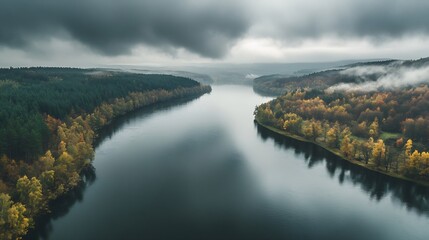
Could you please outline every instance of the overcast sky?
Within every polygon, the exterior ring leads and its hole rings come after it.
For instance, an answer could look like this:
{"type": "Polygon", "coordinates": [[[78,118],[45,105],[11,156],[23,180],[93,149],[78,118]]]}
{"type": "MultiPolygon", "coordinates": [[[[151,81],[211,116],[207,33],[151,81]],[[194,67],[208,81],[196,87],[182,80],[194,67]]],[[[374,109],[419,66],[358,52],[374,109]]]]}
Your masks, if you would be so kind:
{"type": "Polygon", "coordinates": [[[203,63],[297,62],[312,62],[348,59],[388,58],[409,59],[429,56],[429,0],[281,0],[79,0],[0,0],[0,66],[91,66],[124,64],[141,65],[173,65],[203,63]]]}

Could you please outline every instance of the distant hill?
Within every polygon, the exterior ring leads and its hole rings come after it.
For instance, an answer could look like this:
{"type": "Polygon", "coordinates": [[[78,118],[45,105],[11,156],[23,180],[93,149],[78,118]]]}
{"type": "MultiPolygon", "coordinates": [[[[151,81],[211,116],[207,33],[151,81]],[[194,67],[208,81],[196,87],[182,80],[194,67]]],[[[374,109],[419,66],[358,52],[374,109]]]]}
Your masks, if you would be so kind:
{"type": "MultiPolygon", "coordinates": [[[[299,88],[323,90],[336,86],[341,87],[344,91],[348,87],[355,87],[362,83],[375,82],[381,79],[388,81],[387,77],[391,77],[395,74],[399,76],[405,74],[409,70],[416,70],[429,66],[429,58],[423,58],[418,60],[409,60],[405,61],[399,60],[389,60],[365,62],[361,62],[340,66],[330,70],[321,71],[309,74],[298,76],[272,75],[264,76],[254,79],[254,88],[258,93],[274,95],[280,95],[287,91],[295,90],[299,88]]],[[[378,87],[382,88],[386,83],[368,84],[370,88],[378,87]]],[[[410,84],[415,82],[422,83],[418,79],[413,79],[410,84]]],[[[408,79],[401,79],[405,81],[408,79]]]]}
{"type": "Polygon", "coordinates": [[[202,83],[219,84],[238,84],[253,85],[253,81],[256,77],[272,74],[277,74],[280,76],[291,76],[304,75],[340,66],[356,63],[356,60],[341,60],[343,61],[327,62],[288,63],[244,63],[240,64],[232,63],[208,63],[188,65],[168,66],[169,67],[157,66],[130,66],[126,65],[108,66],[112,68],[135,73],[146,73],[167,74],[171,75],[191,78],[202,83]]]}
{"type": "Polygon", "coordinates": [[[162,74],[175,76],[180,77],[189,78],[204,84],[211,84],[214,82],[212,78],[209,75],[200,73],[196,73],[187,71],[173,70],[164,70],[158,69],[160,70],[150,69],[129,69],[131,70],[126,70],[124,71],[131,72],[145,74],[162,74]]]}

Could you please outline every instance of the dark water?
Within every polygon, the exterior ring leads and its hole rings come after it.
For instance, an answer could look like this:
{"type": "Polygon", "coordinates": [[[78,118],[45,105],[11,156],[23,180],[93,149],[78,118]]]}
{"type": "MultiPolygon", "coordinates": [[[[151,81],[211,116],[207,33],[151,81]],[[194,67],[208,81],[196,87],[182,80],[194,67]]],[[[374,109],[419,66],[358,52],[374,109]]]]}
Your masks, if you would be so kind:
{"type": "Polygon", "coordinates": [[[68,196],[55,203],[53,212],[50,217],[41,219],[36,230],[29,236],[33,239],[253,239],[429,239],[429,189],[379,175],[349,164],[313,145],[283,138],[258,127],[252,122],[254,106],[270,99],[254,94],[252,87],[236,86],[215,86],[211,95],[206,95],[195,100],[142,111],[121,120],[104,132],[105,136],[96,149],[94,168],[86,173],[85,183],[68,196]]]}

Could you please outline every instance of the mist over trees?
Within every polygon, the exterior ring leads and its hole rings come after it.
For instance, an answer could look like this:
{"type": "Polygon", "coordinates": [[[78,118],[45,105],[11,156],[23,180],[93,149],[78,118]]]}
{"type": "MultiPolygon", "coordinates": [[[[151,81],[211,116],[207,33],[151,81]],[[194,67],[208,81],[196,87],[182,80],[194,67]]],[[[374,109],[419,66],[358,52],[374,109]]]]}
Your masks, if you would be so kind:
{"type": "Polygon", "coordinates": [[[267,76],[263,76],[254,80],[254,88],[257,92],[279,96],[289,91],[294,91],[298,89],[329,91],[329,92],[340,91],[361,91],[365,92],[376,91],[386,91],[409,87],[415,87],[420,85],[429,83],[429,58],[424,58],[417,60],[409,60],[405,61],[395,60],[378,61],[359,63],[342,66],[338,66],[324,71],[311,73],[306,75],[285,77],[280,75],[267,76]]]}

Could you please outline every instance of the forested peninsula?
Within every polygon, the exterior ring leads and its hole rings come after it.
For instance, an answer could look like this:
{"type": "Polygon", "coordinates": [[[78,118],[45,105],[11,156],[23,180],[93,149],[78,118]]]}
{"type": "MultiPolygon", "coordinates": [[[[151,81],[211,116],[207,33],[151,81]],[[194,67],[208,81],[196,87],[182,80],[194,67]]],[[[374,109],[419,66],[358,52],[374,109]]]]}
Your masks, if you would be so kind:
{"type": "Polygon", "coordinates": [[[298,89],[287,93],[269,102],[256,107],[255,112],[255,119],[258,123],[274,132],[303,141],[312,142],[353,163],[387,175],[429,185],[429,88],[426,83],[418,86],[410,86],[399,89],[369,91],[333,91],[310,89],[298,89]]]}
{"type": "Polygon", "coordinates": [[[10,68],[0,70],[0,235],[0,239],[20,239],[34,224],[34,217],[49,210],[49,202],[64,194],[77,185],[81,179],[80,174],[82,170],[90,166],[94,155],[93,141],[98,131],[117,117],[142,107],[161,102],[187,97],[196,97],[211,91],[210,86],[206,86],[187,78],[164,75],[146,75],[95,69],[55,68],[10,68]]]}

